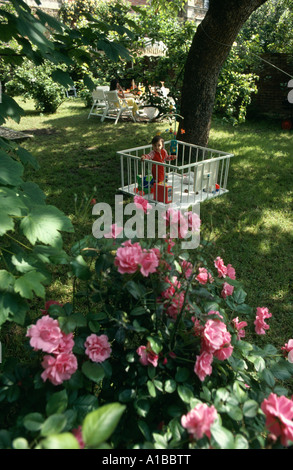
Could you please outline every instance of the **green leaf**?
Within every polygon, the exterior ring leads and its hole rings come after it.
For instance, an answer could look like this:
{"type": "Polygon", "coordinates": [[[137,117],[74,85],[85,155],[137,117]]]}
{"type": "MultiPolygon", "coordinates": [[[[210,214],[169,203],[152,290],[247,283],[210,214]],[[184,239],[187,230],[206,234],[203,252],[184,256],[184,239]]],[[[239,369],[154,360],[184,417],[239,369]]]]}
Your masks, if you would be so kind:
{"type": "Polygon", "coordinates": [[[185,382],[189,376],[189,370],[187,368],[181,367],[177,367],[176,375],[175,376],[175,380],[178,382],[185,382]]]}
{"type": "Polygon", "coordinates": [[[83,363],[82,367],[82,371],[86,377],[96,383],[98,383],[104,378],[105,374],[103,367],[99,364],[88,361],[83,363]]]}
{"type": "Polygon", "coordinates": [[[251,315],[253,311],[252,307],[244,303],[237,305],[236,310],[239,314],[251,315]]]}
{"type": "Polygon", "coordinates": [[[32,182],[24,182],[21,186],[23,193],[22,199],[29,208],[31,208],[37,205],[41,205],[45,204],[46,195],[45,194],[36,183],[32,182]]]}
{"type": "Polygon", "coordinates": [[[243,304],[247,295],[247,293],[241,288],[236,288],[233,293],[233,297],[234,301],[238,304],[243,304]]]}
{"type": "Polygon", "coordinates": [[[20,296],[30,300],[34,298],[34,292],[38,297],[45,298],[45,289],[42,283],[46,282],[46,277],[42,273],[35,271],[31,271],[16,279],[15,284],[15,292],[20,294],[20,296]]]}
{"type": "Polygon", "coordinates": [[[246,390],[242,388],[242,386],[238,383],[240,382],[235,381],[233,385],[233,392],[239,403],[243,403],[245,401],[247,394],[246,390]]]}
{"type": "Polygon", "coordinates": [[[22,147],[18,147],[18,148],[16,151],[16,152],[19,157],[21,161],[24,165],[29,163],[35,170],[38,170],[39,169],[39,165],[37,161],[29,151],[22,147]]]}
{"type": "Polygon", "coordinates": [[[73,274],[78,278],[82,280],[86,280],[90,279],[91,275],[91,273],[87,265],[87,264],[81,255],[78,255],[74,260],[70,262],[70,264],[72,268],[73,274]]]}
{"type": "Polygon", "coordinates": [[[151,441],[152,440],[152,436],[148,425],[145,421],[139,419],[137,423],[140,430],[147,441],[151,441]]]}
{"type": "Polygon", "coordinates": [[[265,366],[265,362],[263,358],[259,356],[248,356],[247,359],[254,364],[255,369],[257,372],[261,372],[264,370],[265,366]]]}
{"type": "Polygon", "coordinates": [[[125,286],[129,293],[136,299],[138,299],[142,297],[145,293],[145,289],[140,285],[133,281],[128,281],[125,286]]]}
{"type": "Polygon", "coordinates": [[[0,229],[0,236],[2,236],[7,232],[11,230],[14,230],[14,222],[12,218],[7,214],[6,209],[4,212],[1,207],[0,210],[0,218],[1,222],[0,229]]]}
{"type": "MultiPolygon", "coordinates": [[[[6,214],[18,216],[19,217],[23,215],[23,211],[27,211],[28,209],[24,203],[22,199],[20,194],[13,189],[13,190],[7,187],[3,186],[0,189],[0,203],[1,211],[6,214]]],[[[2,218],[1,220],[1,226],[2,224],[2,218]]]]}
{"type": "Polygon", "coordinates": [[[75,313],[66,317],[62,316],[62,318],[58,318],[61,329],[67,334],[73,332],[76,328],[81,327],[86,327],[87,323],[87,321],[85,317],[84,317],[82,313],[75,313]]]}
{"type": "Polygon", "coordinates": [[[165,381],[164,388],[165,392],[169,393],[173,393],[176,389],[177,388],[177,384],[173,379],[169,379],[165,381]]]}
{"type": "Polygon", "coordinates": [[[258,412],[258,409],[259,407],[257,402],[253,400],[249,400],[245,402],[243,406],[243,412],[244,416],[249,417],[247,418],[252,418],[256,416],[258,412]]]}
{"type": "MultiPolygon", "coordinates": [[[[19,106],[15,100],[4,93],[2,93],[2,100],[0,108],[0,124],[3,124],[7,118],[12,118],[15,122],[19,123],[21,118],[25,113],[23,109],[19,106]]],[[[1,177],[2,175],[2,171],[0,171],[1,177]]],[[[10,49],[9,52],[11,52],[10,49]]]]}
{"type": "Polygon", "coordinates": [[[285,361],[280,360],[274,364],[270,369],[271,372],[276,379],[283,381],[290,379],[292,376],[291,372],[287,369],[285,362],[284,364],[285,361]]]}
{"type": "Polygon", "coordinates": [[[18,162],[14,160],[10,157],[4,152],[0,150],[0,183],[5,184],[3,185],[17,186],[21,185],[22,181],[21,176],[22,178],[23,172],[23,166],[18,162]]]}
{"type": "Polygon", "coordinates": [[[87,415],[84,420],[82,426],[82,432],[83,440],[86,446],[92,448],[96,447],[103,442],[107,441],[117,426],[126,407],[118,403],[112,403],[101,407],[87,415]]]}
{"type": "Polygon", "coordinates": [[[32,209],[29,215],[26,216],[21,222],[20,226],[24,234],[33,246],[38,241],[45,244],[54,245],[60,238],[60,231],[73,232],[73,227],[69,218],[66,216],[54,206],[39,206],[32,209]]]}
{"type": "Polygon", "coordinates": [[[133,389],[126,389],[119,393],[119,401],[123,402],[121,403],[126,403],[131,401],[135,398],[136,394],[135,390],[133,389]]]}
{"type": "Polygon", "coordinates": [[[54,48],[53,42],[47,39],[45,35],[46,29],[38,20],[31,15],[25,17],[25,19],[21,16],[15,20],[16,22],[19,33],[24,37],[28,37],[33,44],[35,44],[42,54],[46,54],[47,53],[54,48]]]}
{"type": "Polygon", "coordinates": [[[30,431],[38,431],[42,428],[44,421],[44,420],[43,416],[39,413],[31,413],[27,415],[26,415],[23,420],[23,424],[26,429],[30,431]]]}
{"type": "Polygon", "coordinates": [[[14,285],[15,279],[13,275],[7,271],[5,270],[0,270],[0,290],[7,291],[11,291],[14,285]]]}
{"type": "Polygon", "coordinates": [[[214,439],[221,449],[234,449],[234,438],[232,433],[227,429],[223,427],[217,423],[213,423],[211,427],[211,435],[213,439],[214,439]]]}
{"type": "Polygon", "coordinates": [[[275,380],[274,376],[270,370],[266,369],[264,369],[261,374],[262,379],[266,382],[268,386],[272,388],[275,384],[275,380]]]}
{"type": "Polygon", "coordinates": [[[12,320],[18,324],[23,325],[24,323],[26,313],[28,310],[28,306],[26,301],[22,299],[19,295],[10,293],[3,293],[5,294],[0,293],[0,325],[4,323],[8,320],[12,320]]]}
{"type": "Polygon", "coordinates": [[[156,389],[152,381],[148,380],[150,381],[147,381],[147,386],[150,396],[154,398],[156,397],[156,389]]]}
{"type": "Polygon", "coordinates": [[[39,9],[36,9],[36,13],[43,24],[47,24],[46,23],[52,28],[57,31],[62,33],[63,29],[63,27],[61,23],[54,17],[45,13],[45,12],[39,9]]]}
{"type": "Polygon", "coordinates": [[[235,449],[249,449],[249,444],[247,440],[243,435],[239,434],[237,434],[235,438],[235,449]]]}
{"type": "Polygon", "coordinates": [[[43,424],[41,430],[41,435],[45,437],[46,436],[48,436],[52,434],[57,434],[61,432],[64,428],[67,422],[66,417],[62,414],[54,414],[50,416],[49,416],[43,424]]]}
{"type": "Polygon", "coordinates": [[[130,315],[137,316],[144,315],[146,314],[146,310],[143,306],[139,306],[137,307],[136,307],[130,311],[130,315]]]}
{"type": "Polygon", "coordinates": [[[15,439],[14,438],[12,445],[14,449],[30,449],[28,441],[25,439],[20,437],[15,439]]]}
{"type": "Polygon", "coordinates": [[[80,449],[79,443],[72,433],[67,432],[67,433],[56,434],[52,434],[45,439],[40,442],[41,447],[44,449],[76,449],[80,449]]]}
{"type": "Polygon", "coordinates": [[[135,403],[135,408],[138,415],[144,418],[146,417],[150,409],[150,402],[145,399],[138,399],[135,403]]]}
{"type": "Polygon", "coordinates": [[[86,87],[91,91],[92,91],[96,88],[96,84],[93,81],[89,76],[85,74],[83,78],[84,83],[85,87],[86,87]]]}
{"type": "Polygon", "coordinates": [[[51,395],[47,403],[46,408],[46,412],[48,416],[54,414],[59,414],[63,413],[66,409],[68,404],[68,399],[66,390],[62,390],[62,391],[54,393],[55,394],[51,395]]]}
{"type": "Polygon", "coordinates": [[[74,85],[74,82],[68,73],[59,69],[54,71],[53,71],[51,76],[54,81],[57,82],[66,88],[70,87],[74,85]]]}
{"type": "Polygon", "coordinates": [[[151,348],[155,354],[159,354],[161,351],[163,347],[163,346],[159,338],[148,336],[147,339],[150,343],[151,348]]]}
{"type": "Polygon", "coordinates": [[[184,385],[179,385],[177,390],[179,397],[180,395],[181,400],[188,404],[192,398],[194,398],[193,392],[187,387],[184,385]]]}
{"type": "Polygon", "coordinates": [[[233,406],[229,405],[229,408],[227,412],[230,417],[234,420],[237,421],[241,421],[243,417],[243,414],[241,408],[238,406],[233,406]]]}

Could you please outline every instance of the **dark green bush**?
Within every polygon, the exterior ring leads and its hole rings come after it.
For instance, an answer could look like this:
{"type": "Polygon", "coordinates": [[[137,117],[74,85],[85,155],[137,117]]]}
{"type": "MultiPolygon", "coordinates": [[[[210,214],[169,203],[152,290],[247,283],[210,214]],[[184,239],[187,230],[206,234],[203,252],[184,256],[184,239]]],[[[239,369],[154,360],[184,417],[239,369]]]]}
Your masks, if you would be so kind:
{"type": "Polygon", "coordinates": [[[34,66],[31,61],[25,60],[22,66],[16,68],[15,70],[13,79],[6,83],[6,92],[11,96],[22,96],[25,98],[30,98],[34,100],[36,110],[45,113],[55,113],[58,108],[65,99],[65,88],[52,80],[51,75],[55,68],[54,66],[46,62],[39,66],[34,66]]]}

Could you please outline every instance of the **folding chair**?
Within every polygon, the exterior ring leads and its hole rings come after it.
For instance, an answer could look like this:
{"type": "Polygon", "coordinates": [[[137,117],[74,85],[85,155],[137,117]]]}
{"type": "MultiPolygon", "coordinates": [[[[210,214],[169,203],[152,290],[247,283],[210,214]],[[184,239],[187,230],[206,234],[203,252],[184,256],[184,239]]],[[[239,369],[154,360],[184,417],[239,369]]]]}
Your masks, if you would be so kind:
{"type": "Polygon", "coordinates": [[[103,114],[101,120],[103,123],[104,119],[114,119],[116,124],[121,116],[124,115],[131,117],[134,122],[137,122],[133,114],[133,106],[127,104],[127,100],[119,98],[117,90],[114,91],[106,91],[105,94],[106,107],[103,114]]]}
{"type": "Polygon", "coordinates": [[[93,104],[89,113],[88,118],[89,119],[91,115],[96,116],[100,116],[102,119],[103,113],[104,109],[105,111],[106,105],[104,92],[109,90],[110,86],[101,86],[96,88],[97,89],[93,91],[92,96],[93,100],[93,104]]]}

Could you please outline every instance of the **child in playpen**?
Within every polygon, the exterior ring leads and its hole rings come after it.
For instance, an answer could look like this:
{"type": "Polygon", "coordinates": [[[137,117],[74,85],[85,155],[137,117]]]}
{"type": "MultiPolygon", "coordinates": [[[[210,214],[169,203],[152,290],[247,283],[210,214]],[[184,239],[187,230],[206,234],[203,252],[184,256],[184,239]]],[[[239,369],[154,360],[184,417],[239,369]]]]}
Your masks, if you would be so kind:
{"type": "MultiPolygon", "coordinates": [[[[152,151],[148,154],[142,155],[141,160],[151,160],[156,162],[165,163],[165,161],[168,161],[176,159],[176,155],[168,155],[168,154],[164,147],[164,140],[161,136],[157,135],[151,140],[152,147],[152,151]]],[[[165,181],[165,167],[160,165],[152,165],[152,174],[155,182],[160,183],[165,181]]]]}

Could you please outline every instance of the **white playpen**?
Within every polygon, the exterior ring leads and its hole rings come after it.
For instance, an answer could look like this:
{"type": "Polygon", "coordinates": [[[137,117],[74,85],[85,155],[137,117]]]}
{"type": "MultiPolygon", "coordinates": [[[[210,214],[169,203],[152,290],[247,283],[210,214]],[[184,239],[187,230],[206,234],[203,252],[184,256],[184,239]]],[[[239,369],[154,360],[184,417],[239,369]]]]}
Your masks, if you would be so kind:
{"type": "MultiPolygon", "coordinates": [[[[154,162],[149,160],[141,160],[141,155],[149,153],[152,149],[151,145],[118,151],[121,162],[121,186],[118,191],[133,196],[140,194],[151,203],[165,206],[166,205],[182,209],[224,194],[228,192],[227,185],[230,159],[235,155],[183,142],[177,141],[176,159],[165,163],[154,162]],[[157,176],[159,166],[165,167],[165,183],[153,184],[152,167],[157,176]]],[[[170,149],[170,140],[164,144],[168,154],[170,149]]]]}

